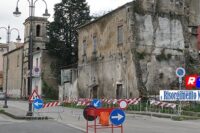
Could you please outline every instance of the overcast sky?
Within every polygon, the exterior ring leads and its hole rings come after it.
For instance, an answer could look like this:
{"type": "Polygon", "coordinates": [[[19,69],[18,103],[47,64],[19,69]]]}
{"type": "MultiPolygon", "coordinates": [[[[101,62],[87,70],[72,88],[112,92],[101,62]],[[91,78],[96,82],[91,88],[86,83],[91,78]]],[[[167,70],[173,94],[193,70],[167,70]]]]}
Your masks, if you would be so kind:
{"type": "MultiPolygon", "coordinates": [[[[0,27],[7,27],[9,24],[11,28],[18,28],[20,31],[20,35],[23,41],[24,28],[23,23],[25,19],[29,16],[29,5],[27,0],[20,0],[19,3],[19,9],[22,13],[20,17],[14,17],[13,14],[12,14],[15,9],[17,1],[18,0],[0,0],[0,27]]],[[[91,14],[96,14],[100,12],[100,13],[104,11],[109,11],[114,9],[128,2],[133,1],[131,0],[87,0],[89,7],[90,5],[90,10],[91,14]]],[[[42,16],[42,13],[43,15],[45,9],[45,5],[42,0],[38,0],[36,3],[35,17],[36,16],[42,16]]],[[[48,21],[53,21],[54,7],[55,4],[60,2],[62,0],[46,0],[48,7],[49,13],[50,11],[51,16],[48,21]]],[[[6,42],[6,31],[2,29],[0,29],[0,37],[2,37],[2,39],[0,41],[2,43],[6,42]]],[[[14,30],[11,34],[11,41],[15,41],[17,34],[14,30]]]]}

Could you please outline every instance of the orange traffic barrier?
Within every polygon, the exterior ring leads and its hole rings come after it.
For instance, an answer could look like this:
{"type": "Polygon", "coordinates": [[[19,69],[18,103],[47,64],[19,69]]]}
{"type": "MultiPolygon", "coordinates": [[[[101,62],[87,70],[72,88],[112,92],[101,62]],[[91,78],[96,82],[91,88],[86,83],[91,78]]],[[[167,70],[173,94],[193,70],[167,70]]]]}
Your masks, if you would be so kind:
{"type": "Polygon", "coordinates": [[[100,112],[99,121],[100,119],[100,124],[103,126],[108,126],[109,124],[109,112],[100,112]]]}

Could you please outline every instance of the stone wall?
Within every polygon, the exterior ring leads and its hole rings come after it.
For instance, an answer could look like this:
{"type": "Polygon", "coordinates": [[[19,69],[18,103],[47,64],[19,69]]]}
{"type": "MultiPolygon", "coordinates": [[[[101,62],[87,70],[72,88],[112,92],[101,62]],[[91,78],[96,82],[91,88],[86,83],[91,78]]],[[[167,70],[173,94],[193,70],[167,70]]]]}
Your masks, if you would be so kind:
{"type": "Polygon", "coordinates": [[[195,26],[200,25],[200,1],[198,0],[190,0],[189,5],[189,7],[187,11],[188,14],[187,14],[189,18],[190,22],[191,27],[192,26],[195,26]]]}
{"type": "Polygon", "coordinates": [[[53,68],[57,66],[53,65],[57,63],[54,62],[56,62],[56,58],[52,57],[49,55],[47,50],[42,50],[41,61],[41,75],[42,83],[46,82],[48,86],[54,88],[52,89],[58,90],[58,83],[57,78],[56,78],[54,73],[53,68]]]}
{"type": "Polygon", "coordinates": [[[136,3],[140,4],[142,8],[142,10],[146,11],[147,12],[159,13],[160,12],[170,14],[180,14],[178,15],[182,14],[182,15],[184,14],[185,6],[185,1],[187,0],[136,0],[136,3]]]}
{"type": "MultiPolygon", "coordinates": [[[[178,81],[175,72],[176,68],[180,66],[186,68],[186,74],[196,72],[190,69],[191,67],[196,65],[198,60],[197,50],[196,37],[191,35],[188,28],[190,21],[188,15],[188,9],[190,2],[186,0],[155,0],[148,3],[150,1],[136,1],[135,4],[140,6],[134,6],[134,17],[133,21],[135,22],[133,28],[133,32],[138,33],[134,37],[135,46],[137,47],[133,54],[135,57],[138,68],[137,69],[138,74],[137,77],[141,79],[139,83],[147,92],[147,94],[158,94],[160,89],[178,89],[178,81]],[[148,6],[152,4],[153,2],[154,11],[149,10],[148,6]]],[[[140,86],[138,88],[140,91],[140,86]]]]}
{"type": "Polygon", "coordinates": [[[183,50],[184,52],[184,40],[182,22],[178,19],[160,16],[156,16],[156,20],[152,15],[142,15],[136,14],[137,29],[138,33],[137,37],[137,53],[144,56],[139,58],[139,60],[142,72],[142,78],[147,90],[157,89],[155,90],[164,89],[170,89],[170,85],[175,79],[176,81],[175,71],[178,66],[184,66],[185,64],[184,55],[183,50]]]}

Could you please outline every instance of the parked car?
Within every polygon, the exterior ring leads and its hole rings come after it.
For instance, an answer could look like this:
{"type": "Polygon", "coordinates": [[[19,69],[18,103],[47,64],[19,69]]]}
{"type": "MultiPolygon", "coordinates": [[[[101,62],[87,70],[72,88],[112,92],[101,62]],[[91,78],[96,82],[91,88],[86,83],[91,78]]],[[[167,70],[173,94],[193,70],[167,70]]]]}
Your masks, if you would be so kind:
{"type": "Polygon", "coordinates": [[[5,98],[5,93],[4,92],[0,92],[0,100],[4,100],[5,98]]]}

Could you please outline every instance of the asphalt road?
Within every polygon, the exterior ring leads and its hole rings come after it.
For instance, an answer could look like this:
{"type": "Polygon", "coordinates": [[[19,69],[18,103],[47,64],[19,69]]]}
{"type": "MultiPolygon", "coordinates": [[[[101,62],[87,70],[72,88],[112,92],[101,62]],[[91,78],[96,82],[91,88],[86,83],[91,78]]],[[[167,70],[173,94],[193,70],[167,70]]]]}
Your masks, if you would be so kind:
{"type": "Polygon", "coordinates": [[[51,120],[45,121],[46,120],[38,121],[20,121],[14,120],[10,118],[0,114],[0,133],[83,133],[82,131],[75,129],[63,124],[61,124],[55,121],[51,120]]]}
{"type": "Polygon", "coordinates": [[[128,115],[124,125],[125,131],[127,133],[200,133],[200,120],[196,120],[178,121],[174,121],[170,119],[163,118],[159,118],[146,116],[139,116],[139,115],[135,117],[129,116],[128,115]]]}
{"type": "MultiPolygon", "coordinates": [[[[85,131],[86,127],[86,122],[84,118],[83,119],[82,111],[84,111],[80,109],[64,108],[64,110],[61,114],[62,119],[58,117],[58,113],[49,113],[44,115],[49,115],[50,117],[55,118],[55,121],[21,121],[11,120],[7,118],[3,118],[1,121],[1,114],[0,117],[0,133],[81,133],[81,131],[76,129],[82,129],[80,130],[85,131]],[[75,129],[71,128],[69,127],[75,127],[75,129]]],[[[123,125],[124,125],[124,133],[200,133],[200,120],[175,121],[171,120],[172,119],[159,118],[147,116],[138,115],[126,114],[126,119],[123,125]]],[[[21,109],[27,110],[28,106],[27,107],[28,104],[24,102],[16,101],[9,101],[8,103],[10,110],[12,105],[13,106],[17,108],[17,107],[21,109]]],[[[104,130],[98,130],[97,133],[111,133],[111,129],[106,129],[104,130]]],[[[114,133],[121,133],[119,129],[115,129],[114,133]]],[[[90,133],[94,133],[92,128],[90,133]]]]}

